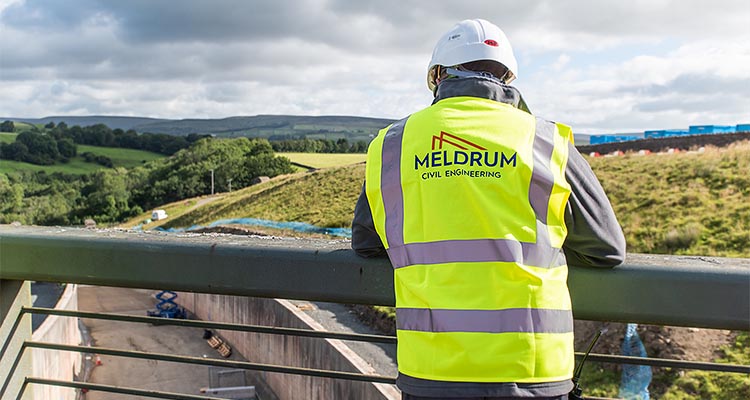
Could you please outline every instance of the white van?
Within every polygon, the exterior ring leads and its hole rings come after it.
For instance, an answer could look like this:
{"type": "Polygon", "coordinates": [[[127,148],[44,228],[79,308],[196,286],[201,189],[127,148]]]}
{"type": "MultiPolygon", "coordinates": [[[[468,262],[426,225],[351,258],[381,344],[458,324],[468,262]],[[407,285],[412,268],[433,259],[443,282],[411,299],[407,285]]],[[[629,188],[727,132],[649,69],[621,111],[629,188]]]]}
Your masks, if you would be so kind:
{"type": "Polygon", "coordinates": [[[162,220],[167,218],[168,216],[165,210],[161,209],[157,209],[159,210],[153,210],[152,213],[151,219],[154,221],[162,220]]]}

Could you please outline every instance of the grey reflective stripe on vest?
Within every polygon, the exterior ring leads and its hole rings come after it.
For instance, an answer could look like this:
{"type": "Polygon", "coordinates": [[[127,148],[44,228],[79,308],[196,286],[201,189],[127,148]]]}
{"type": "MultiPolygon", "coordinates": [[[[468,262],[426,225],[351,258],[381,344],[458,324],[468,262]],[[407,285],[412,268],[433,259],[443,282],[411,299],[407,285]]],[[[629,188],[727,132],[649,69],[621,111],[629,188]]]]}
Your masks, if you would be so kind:
{"type": "MultiPolygon", "coordinates": [[[[547,223],[548,206],[554,182],[554,178],[550,167],[552,154],[554,149],[554,136],[557,130],[556,125],[536,117],[536,130],[533,145],[533,159],[534,165],[529,190],[529,201],[535,213],[537,220],[545,224],[547,223]]],[[[541,232],[537,231],[537,237],[541,232]]]]}
{"type": "MultiPolygon", "coordinates": [[[[478,239],[476,240],[450,240],[433,242],[411,243],[405,245],[388,248],[388,255],[395,269],[411,265],[424,264],[433,264],[457,262],[512,262],[541,267],[556,267],[560,264],[553,264],[561,250],[551,247],[548,240],[544,245],[522,242],[506,239],[478,239]]],[[[546,225],[541,225],[536,228],[546,230],[546,225]]]]}
{"type": "Polygon", "coordinates": [[[464,310],[442,309],[396,308],[397,330],[432,332],[467,332],[500,333],[518,332],[523,333],[568,333],[573,331],[572,311],[566,310],[526,308],[517,308],[494,310],[464,310]]]}
{"type": "Polygon", "coordinates": [[[385,135],[382,149],[381,190],[385,212],[385,231],[388,244],[388,254],[394,269],[417,264],[433,264],[453,262],[481,262],[485,261],[514,262],[537,267],[550,268],[560,266],[558,260],[561,249],[552,247],[546,224],[547,220],[548,205],[554,181],[550,166],[554,145],[554,137],[557,129],[554,123],[537,118],[536,130],[533,145],[533,168],[529,191],[529,201],[537,219],[536,234],[536,243],[521,242],[505,239],[454,240],[404,244],[403,230],[404,222],[404,206],[400,164],[404,129],[407,119],[403,119],[393,124],[385,135]]]}
{"type": "Polygon", "coordinates": [[[402,143],[404,127],[408,117],[393,123],[384,138],[382,153],[381,178],[381,190],[385,212],[385,230],[386,236],[389,246],[398,246],[403,245],[404,241],[403,234],[403,215],[404,211],[403,194],[403,190],[401,184],[401,163],[402,143]]]}

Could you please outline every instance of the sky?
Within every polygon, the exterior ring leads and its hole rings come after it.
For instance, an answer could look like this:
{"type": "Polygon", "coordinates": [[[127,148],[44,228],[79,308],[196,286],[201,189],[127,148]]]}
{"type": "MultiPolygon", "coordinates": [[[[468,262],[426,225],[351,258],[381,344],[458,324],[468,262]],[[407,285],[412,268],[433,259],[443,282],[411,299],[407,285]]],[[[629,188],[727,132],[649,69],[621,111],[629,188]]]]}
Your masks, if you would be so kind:
{"type": "Polygon", "coordinates": [[[690,125],[750,123],[750,3],[745,0],[641,0],[521,1],[297,0],[250,1],[238,0],[65,0],[0,0],[0,116],[36,118],[53,115],[119,115],[177,119],[212,118],[265,114],[332,115],[401,118],[429,105],[433,97],[426,84],[426,71],[435,42],[459,20],[482,17],[501,27],[510,39],[519,65],[518,78],[514,83],[536,115],[571,125],[577,133],[610,133],[686,127],[690,125]]]}

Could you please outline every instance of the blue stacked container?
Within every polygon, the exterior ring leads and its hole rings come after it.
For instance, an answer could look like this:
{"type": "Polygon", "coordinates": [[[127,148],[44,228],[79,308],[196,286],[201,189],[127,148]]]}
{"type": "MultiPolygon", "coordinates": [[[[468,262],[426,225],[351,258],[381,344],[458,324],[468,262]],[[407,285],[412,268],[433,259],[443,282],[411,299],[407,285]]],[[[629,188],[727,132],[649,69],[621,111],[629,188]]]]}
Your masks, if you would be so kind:
{"type": "Polygon", "coordinates": [[[726,133],[730,133],[735,132],[736,126],[716,125],[691,125],[689,128],[689,134],[705,134],[726,133]]]}

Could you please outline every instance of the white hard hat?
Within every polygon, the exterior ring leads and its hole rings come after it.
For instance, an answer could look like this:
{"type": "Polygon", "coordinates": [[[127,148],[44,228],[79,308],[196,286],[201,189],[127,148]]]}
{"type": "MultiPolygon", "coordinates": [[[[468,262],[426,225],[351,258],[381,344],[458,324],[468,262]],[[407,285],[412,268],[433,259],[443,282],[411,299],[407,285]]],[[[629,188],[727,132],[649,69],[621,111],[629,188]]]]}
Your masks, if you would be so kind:
{"type": "Polygon", "coordinates": [[[448,67],[479,60],[491,60],[503,64],[509,71],[504,83],[509,83],[518,76],[517,63],[510,44],[504,32],[497,26],[485,20],[479,19],[461,21],[439,39],[434,49],[428,69],[428,86],[433,92],[436,85],[436,66],[448,67]]]}

